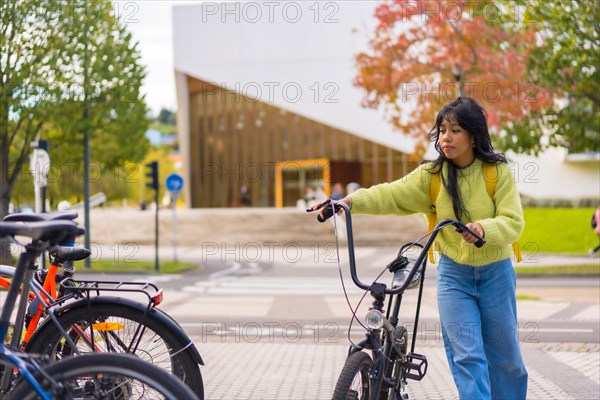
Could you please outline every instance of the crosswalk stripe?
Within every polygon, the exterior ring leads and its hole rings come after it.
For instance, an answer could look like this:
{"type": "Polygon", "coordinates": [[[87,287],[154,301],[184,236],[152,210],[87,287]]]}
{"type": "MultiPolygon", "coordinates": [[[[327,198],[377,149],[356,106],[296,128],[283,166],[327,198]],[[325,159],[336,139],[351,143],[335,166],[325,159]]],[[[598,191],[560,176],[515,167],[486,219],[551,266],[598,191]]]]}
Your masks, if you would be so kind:
{"type": "MultiPolygon", "coordinates": [[[[245,277],[227,277],[229,278],[216,279],[197,282],[193,285],[184,286],[182,290],[188,292],[222,294],[333,294],[341,294],[343,291],[339,278],[305,278],[287,277],[267,278],[245,277]]],[[[345,282],[346,291],[350,293],[363,293],[361,289],[355,287],[352,282],[345,282]]]]}
{"type": "Polygon", "coordinates": [[[177,274],[174,274],[170,275],[150,275],[143,278],[139,278],[131,280],[134,282],[153,282],[151,283],[160,282],[168,282],[182,278],[180,277],[182,276],[177,274]]]}

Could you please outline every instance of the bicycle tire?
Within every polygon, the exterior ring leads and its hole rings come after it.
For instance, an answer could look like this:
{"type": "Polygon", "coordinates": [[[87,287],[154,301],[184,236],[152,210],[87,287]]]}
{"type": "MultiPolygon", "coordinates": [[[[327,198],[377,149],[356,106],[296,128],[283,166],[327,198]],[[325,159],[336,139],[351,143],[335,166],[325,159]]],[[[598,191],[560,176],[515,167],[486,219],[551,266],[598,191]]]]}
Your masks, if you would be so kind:
{"type": "Polygon", "coordinates": [[[331,400],[349,400],[368,399],[370,394],[370,382],[368,376],[373,364],[371,357],[366,352],[355,352],[348,357],[340,374],[331,400]]]}
{"type": "MultiPolygon", "coordinates": [[[[130,352],[141,359],[155,364],[178,377],[186,383],[201,400],[204,396],[203,382],[198,363],[194,359],[187,351],[183,351],[183,346],[174,334],[157,318],[153,317],[151,313],[145,314],[140,310],[115,301],[115,304],[95,304],[91,307],[69,309],[57,316],[58,322],[67,332],[82,353],[86,353],[94,351],[88,343],[72,327],[80,325],[89,337],[94,337],[94,345],[104,352],[127,351],[126,347],[132,344],[131,334],[133,336],[138,328],[143,330],[143,335],[136,350],[130,352]]],[[[63,337],[55,323],[49,323],[40,327],[28,345],[27,351],[49,356],[51,360],[58,360],[73,355],[73,350],[63,337]]]]}
{"type": "MultiPolygon", "coordinates": [[[[61,400],[82,399],[90,400],[97,399],[111,399],[115,400],[130,399],[164,399],[173,400],[196,399],[195,395],[188,386],[178,379],[158,367],[129,354],[111,353],[97,353],[78,357],[66,358],[45,368],[45,372],[53,379],[63,385],[64,389],[54,397],[61,400]]],[[[37,399],[38,395],[26,381],[20,381],[9,394],[7,398],[15,400],[30,400],[37,399]]],[[[40,373],[36,373],[36,378],[41,382],[44,389],[51,390],[48,381],[42,378],[40,373]]]]}

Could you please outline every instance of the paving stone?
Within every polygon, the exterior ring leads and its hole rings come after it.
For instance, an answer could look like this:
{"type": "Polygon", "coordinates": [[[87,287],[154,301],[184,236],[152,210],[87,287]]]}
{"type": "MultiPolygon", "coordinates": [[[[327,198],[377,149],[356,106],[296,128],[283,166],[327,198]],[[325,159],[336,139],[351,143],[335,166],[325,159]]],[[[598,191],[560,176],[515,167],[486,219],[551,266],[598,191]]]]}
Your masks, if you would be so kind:
{"type": "MultiPolygon", "coordinates": [[[[250,343],[224,343],[217,341],[202,344],[202,354],[206,364],[202,369],[205,385],[206,399],[231,399],[276,400],[296,399],[307,400],[330,399],[339,373],[347,356],[347,347],[341,344],[266,342],[250,343]]],[[[541,400],[561,399],[596,400],[600,397],[600,357],[597,344],[547,344],[523,344],[523,352],[529,374],[528,399],[541,400]]],[[[427,356],[429,363],[428,375],[421,381],[408,381],[407,390],[411,399],[437,399],[446,400],[458,398],[454,383],[448,368],[443,346],[433,342],[420,346],[419,351],[427,356]]]]}

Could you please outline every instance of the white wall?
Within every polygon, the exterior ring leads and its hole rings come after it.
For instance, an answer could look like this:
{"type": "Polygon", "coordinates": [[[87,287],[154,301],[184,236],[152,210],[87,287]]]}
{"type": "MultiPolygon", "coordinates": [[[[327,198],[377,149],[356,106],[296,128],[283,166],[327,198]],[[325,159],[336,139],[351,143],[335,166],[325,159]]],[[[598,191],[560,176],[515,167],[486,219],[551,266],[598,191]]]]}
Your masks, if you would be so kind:
{"type": "Polygon", "coordinates": [[[520,193],[535,198],[544,199],[548,198],[561,199],[600,198],[600,158],[598,154],[586,157],[586,159],[578,161],[569,161],[566,150],[561,148],[554,148],[548,150],[536,157],[508,153],[507,156],[511,162],[512,168],[520,193]]]}
{"type": "Polygon", "coordinates": [[[382,111],[362,108],[360,104],[364,93],[352,84],[356,73],[354,57],[365,45],[375,26],[374,12],[377,2],[371,1],[351,2],[270,2],[228,3],[208,2],[200,5],[174,7],[174,63],[176,71],[235,90],[282,108],[404,152],[413,151],[414,141],[397,132],[384,120],[382,111]]]}

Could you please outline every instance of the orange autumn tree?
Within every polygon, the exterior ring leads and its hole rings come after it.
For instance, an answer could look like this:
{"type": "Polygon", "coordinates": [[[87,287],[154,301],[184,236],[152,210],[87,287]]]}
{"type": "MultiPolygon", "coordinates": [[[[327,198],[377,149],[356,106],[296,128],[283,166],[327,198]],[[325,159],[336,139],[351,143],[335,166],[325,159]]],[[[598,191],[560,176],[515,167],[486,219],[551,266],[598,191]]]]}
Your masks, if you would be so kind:
{"type": "MultiPolygon", "coordinates": [[[[528,82],[527,67],[529,53],[535,45],[534,25],[519,20],[527,17],[526,10],[511,9],[510,2],[503,4],[489,1],[445,0],[395,0],[382,3],[377,7],[375,15],[379,22],[367,51],[356,55],[358,71],[355,84],[365,90],[364,106],[375,108],[382,106],[393,125],[417,139],[414,156],[421,157],[427,146],[427,134],[434,125],[435,117],[441,106],[461,95],[472,96],[486,108],[491,133],[503,136],[503,141],[507,140],[512,126],[528,116],[531,112],[546,109],[552,104],[550,91],[528,82]]],[[[541,129],[533,129],[533,144],[543,135],[541,129]]]]}

